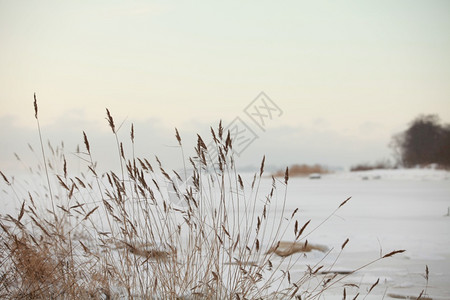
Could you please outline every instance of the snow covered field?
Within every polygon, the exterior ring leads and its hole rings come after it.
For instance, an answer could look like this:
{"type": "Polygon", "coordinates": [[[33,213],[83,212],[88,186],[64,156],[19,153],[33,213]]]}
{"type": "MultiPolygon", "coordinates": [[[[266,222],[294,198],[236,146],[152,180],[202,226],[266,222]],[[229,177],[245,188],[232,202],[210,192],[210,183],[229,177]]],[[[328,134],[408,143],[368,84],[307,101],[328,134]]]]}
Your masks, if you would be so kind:
{"type": "MultiPolygon", "coordinates": [[[[292,212],[297,206],[304,221],[312,219],[309,228],[313,228],[329,215],[341,202],[351,196],[351,200],[346,204],[333,216],[308,237],[309,242],[322,244],[334,249],[322,263],[331,266],[344,241],[349,238],[349,242],[332,270],[343,271],[353,270],[379,257],[393,250],[406,249],[404,253],[383,260],[351,275],[338,285],[327,292],[324,299],[342,299],[342,284],[360,284],[361,297],[379,277],[379,283],[372,291],[367,299],[371,299],[411,297],[415,299],[426,286],[425,273],[426,264],[429,269],[429,280],[426,292],[431,299],[450,299],[450,217],[446,216],[450,205],[450,171],[412,169],[410,170],[380,170],[324,175],[321,179],[289,178],[287,210],[292,212]]],[[[314,252],[299,260],[298,269],[300,273],[307,264],[313,264],[323,258],[323,253],[314,252]]],[[[347,295],[354,295],[357,291],[347,286],[347,295]]],[[[266,185],[272,184],[269,178],[262,182],[266,185]]]]}
{"type": "MultiPolygon", "coordinates": [[[[296,261],[291,273],[293,280],[304,273],[308,266],[325,265],[322,270],[345,272],[352,271],[394,250],[406,250],[406,252],[385,259],[349,275],[326,291],[321,299],[342,299],[343,288],[346,287],[347,299],[351,299],[360,292],[358,299],[363,299],[372,285],[379,279],[379,282],[365,299],[416,299],[422,290],[426,290],[427,299],[450,299],[450,218],[447,214],[450,206],[450,172],[427,169],[411,169],[409,170],[377,170],[361,172],[346,172],[324,175],[320,179],[298,178],[290,178],[287,191],[285,216],[290,216],[295,209],[299,209],[297,216],[301,225],[312,219],[304,234],[317,227],[307,238],[309,243],[324,245],[331,250],[328,254],[316,251],[305,254],[293,254],[292,259],[296,261]],[[322,225],[321,223],[348,197],[352,198],[322,225]],[[349,237],[349,241],[341,255],[338,257],[342,244],[349,237]],[[428,285],[424,276],[427,265],[429,269],[429,278],[428,285]]],[[[259,192],[260,204],[272,185],[272,178],[263,176],[259,192]]],[[[10,213],[14,216],[20,203],[6,202],[2,199],[3,214],[10,213]]],[[[277,190],[278,203],[272,203],[272,209],[281,210],[281,201],[284,197],[284,187],[281,183],[277,190]]],[[[254,174],[242,174],[244,185],[249,187],[254,174]]],[[[318,276],[308,289],[313,289],[315,285],[322,285],[319,280],[324,277],[318,276]]],[[[288,232],[283,239],[290,240],[292,232],[288,232]]],[[[325,277],[333,275],[329,272],[325,277]]]]}

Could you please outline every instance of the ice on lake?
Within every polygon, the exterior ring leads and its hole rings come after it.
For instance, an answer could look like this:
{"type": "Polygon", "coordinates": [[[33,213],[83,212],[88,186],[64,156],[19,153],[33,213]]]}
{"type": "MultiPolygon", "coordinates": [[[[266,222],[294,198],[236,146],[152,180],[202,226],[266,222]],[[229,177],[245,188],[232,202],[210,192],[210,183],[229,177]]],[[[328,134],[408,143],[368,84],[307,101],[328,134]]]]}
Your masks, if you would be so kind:
{"type": "MultiPolygon", "coordinates": [[[[323,175],[318,179],[293,177],[289,179],[286,196],[284,188],[277,188],[277,196],[278,202],[286,197],[285,213],[289,216],[298,207],[297,218],[301,224],[312,220],[305,233],[310,243],[324,245],[331,250],[327,255],[318,251],[294,255],[295,264],[291,272],[292,277],[301,276],[309,266],[320,264],[325,265],[324,270],[346,272],[354,270],[394,250],[406,249],[406,252],[385,259],[349,275],[327,290],[323,299],[341,299],[344,286],[350,299],[359,292],[362,298],[376,281],[380,281],[366,299],[377,299],[393,297],[411,297],[415,299],[425,288],[427,296],[433,299],[450,299],[450,218],[447,214],[450,206],[450,172],[438,170],[420,169],[400,170],[377,170],[362,172],[346,172],[323,175]],[[331,213],[345,200],[351,196],[350,200],[328,219],[331,213]],[[339,255],[342,244],[348,237],[349,241],[343,252],[339,255]],[[429,269],[429,282],[424,279],[426,265],[429,269]],[[317,227],[312,233],[308,231],[317,227]]],[[[259,200],[263,204],[264,196],[272,186],[272,178],[268,176],[262,178],[260,185],[259,200]]],[[[2,202],[3,214],[11,213],[22,203],[2,202]]],[[[249,186],[253,178],[253,174],[242,174],[244,185],[249,186]]],[[[281,211],[282,207],[281,203],[271,203],[275,210],[281,211]]],[[[291,233],[287,233],[285,238],[289,240],[291,233]]],[[[320,281],[309,284],[321,285],[320,281]]]]}
{"type": "MultiPolygon", "coordinates": [[[[445,171],[413,169],[409,170],[378,170],[362,172],[341,173],[325,175],[319,180],[311,180],[307,178],[290,178],[287,196],[287,211],[299,208],[300,217],[305,221],[311,219],[311,228],[320,223],[345,199],[352,197],[340,210],[317,229],[307,238],[312,242],[323,244],[336,250],[323,260],[325,264],[332,264],[344,241],[349,237],[349,242],[333,267],[334,270],[352,270],[393,250],[406,249],[404,253],[386,259],[353,274],[344,280],[343,284],[358,284],[368,288],[380,278],[379,284],[370,294],[373,299],[381,299],[384,294],[392,296],[410,296],[416,298],[426,286],[425,269],[428,264],[430,275],[426,293],[433,299],[450,299],[450,218],[447,214],[450,206],[450,173],[445,171]]],[[[304,264],[311,264],[323,257],[317,252],[304,259],[304,264]]],[[[330,295],[342,299],[342,285],[328,291],[330,295]]],[[[266,178],[265,185],[271,184],[271,180],[266,178]]],[[[299,271],[305,266],[299,266],[299,271]]]]}

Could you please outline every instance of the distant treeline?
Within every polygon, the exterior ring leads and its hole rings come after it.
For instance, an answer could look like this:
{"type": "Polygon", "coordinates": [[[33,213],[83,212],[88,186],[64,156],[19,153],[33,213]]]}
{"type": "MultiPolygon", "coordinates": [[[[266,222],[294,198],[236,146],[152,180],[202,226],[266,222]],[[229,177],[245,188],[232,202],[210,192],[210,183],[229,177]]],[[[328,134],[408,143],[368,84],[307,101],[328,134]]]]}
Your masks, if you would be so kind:
{"type": "Polygon", "coordinates": [[[367,163],[362,163],[355,165],[350,168],[350,171],[366,171],[376,169],[391,169],[396,168],[396,166],[392,164],[390,160],[386,159],[382,160],[380,160],[374,163],[375,164],[367,163]]]}
{"type": "Polygon", "coordinates": [[[437,164],[442,167],[450,168],[450,124],[441,124],[438,115],[422,115],[413,120],[406,131],[393,136],[390,146],[394,149],[396,158],[400,164],[406,167],[420,166],[432,164],[437,164]]]}

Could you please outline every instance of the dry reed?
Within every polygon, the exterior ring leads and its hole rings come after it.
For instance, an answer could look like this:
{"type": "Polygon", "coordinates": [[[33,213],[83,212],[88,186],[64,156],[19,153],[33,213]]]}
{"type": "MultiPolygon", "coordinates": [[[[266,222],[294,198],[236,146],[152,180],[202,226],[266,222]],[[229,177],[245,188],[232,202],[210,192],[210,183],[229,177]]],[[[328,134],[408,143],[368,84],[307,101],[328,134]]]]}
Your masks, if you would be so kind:
{"type": "MultiPolygon", "coordinates": [[[[264,172],[265,157],[251,181],[243,180],[236,170],[230,133],[224,132],[221,122],[216,130],[211,129],[214,145],[209,149],[199,135],[194,157],[188,158],[191,171],[185,165],[183,178],[177,172],[167,171],[157,156],[153,165],[147,158],[137,158],[134,154],[134,125],[130,133],[133,153],[126,154],[117,134],[121,127],[117,127],[110,112],[106,110],[108,123],[115,137],[121,171],[119,175],[112,171],[100,175],[92,153],[88,135],[83,131],[84,150],[76,153],[80,163],[84,164],[84,172],[72,174],[65,158],[63,146],[54,148],[49,144],[53,159],[46,158],[41,138],[43,161],[33,173],[39,178],[49,179],[41,188],[25,192],[26,197],[17,191],[11,179],[1,173],[12,198],[22,204],[17,217],[1,215],[1,242],[0,261],[1,277],[0,296],[12,299],[72,299],[81,298],[104,299],[131,298],[149,299],[317,299],[324,292],[350,274],[335,274],[333,278],[325,280],[322,275],[331,271],[322,265],[313,266],[294,278],[290,272],[301,256],[294,253],[316,250],[328,253],[328,249],[322,245],[309,244],[306,239],[316,228],[306,231],[309,222],[299,225],[297,213],[285,211],[286,193],[290,171],[283,172],[284,182],[272,177],[272,186],[268,194],[261,194],[260,187],[264,172]],[[293,230],[294,240],[282,241],[288,230],[293,230]],[[178,182],[188,178],[190,182],[182,189],[178,182]],[[166,187],[171,189],[177,201],[168,197],[166,187]],[[277,202],[281,202],[281,212],[270,207],[277,202]],[[214,159],[212,152],[218,153],[214,159]]],[[[176,130],[175,137],[184,156],[180,133],[176,130]]],[[[384,259],[400,252],[394,251],[379,258],[384,259]]],[[[35,97],[35,116],[38,121],[37,102],[35,97]]],[[[307,173],[324,171],[309,168],[307,173]]],[[[330,216],[347,203],[346,199],[330,216]]],[[[340,251],[344,250],[348,240],[343,243],[340,251]]]]}

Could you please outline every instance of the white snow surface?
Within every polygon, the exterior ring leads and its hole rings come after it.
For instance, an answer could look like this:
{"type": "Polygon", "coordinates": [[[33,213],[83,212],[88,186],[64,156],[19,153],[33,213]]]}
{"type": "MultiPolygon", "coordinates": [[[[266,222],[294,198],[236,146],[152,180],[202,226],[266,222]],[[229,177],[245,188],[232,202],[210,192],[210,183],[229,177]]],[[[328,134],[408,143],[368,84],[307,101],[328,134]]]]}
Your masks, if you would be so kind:
{"type": "MultiPolygon", "coordinates": [[[[347,172],[323,175],[321,179],[289,178],[287,198],[287,210],[291,211],[298,207],[301,219],[305,221],[311,219],[310,229],[316,226],[347,198],[352,198],[307,238],[310,242],[323,244],[334,249],[324,261],[331,265],[345,240],[349,237],[349,241],[337,262],[331,269],[336,270],[352,270],[361,266],[370,261],[395,250],[407,250],[403,253],[387,258],[353,274],[344,280],[342,284],[348,283],[362,284],[363,288],[358,291],[362,296],[379,277],[379,283],[366,299],[389,299],[395,296],[411,297],[415,300],[422,290],[426,288],[426,295],[433,299],[450,299],[450,216],[447,215],[450,209],[450,172],[442,170],[424,169],[400,169],[396,170],[375,170],[360,172],[347,172]],[[428,286],[424,277],[426,265],[430,271],[428,286]]],[[[328,291],[326,299],[342,299],[342,285],[328,291]]],[[[347,296],[356,294],[348,287],[347,296]]],[[[305,264],[315,262],[308,257],[305,264]]],[[[316,253],[317,259],[322,256],[316,253]]],[[[267,179],[267,186],[271,182],[267,179]]]]}
{"type": "MultiPolygon", "coordinates": [[[[450,208],[450,171],[427,169],[398,169],[396,170],[376,170],[360,172],[345,172],[322,175],[321,179],[312,179],[301,177],[293,177],[289,179],[286,197],[286,215],[289,216],[298,207],[297,219],[301,225],[312,219],[305,232],[309,243],[326,245],[331,251],[324,259],[324,253],[315,251],[306,255],[296,254],[297,263],[291,271],[293,278],[297,272],[300,277],[308,265],[312,266],[319,262],[325,265],[324,270],[352,271],[394,250],[406,250],[405,252],[382,260],[350,275],[328,290],[321,299],[342,299],[343,288],[346,287],[347,299],[352,299],[357,292],[361,294],[358,298],[364,298],[369,288],[379,279],[379,283],[365,299],[391,299],[395,296],[416,299],[422,290],[426,290],[425,294],[432,299],[450,299],[450,216],[447,215],[450,208]],[[350,197],[352,198],[325,222],[321,224],[341,203],[350,197]],[[337,258],[342,244],[348,237],[349,241],[344,250],[337,258]],[[429,269],[429,282],[424,279],[426,265],[429,269]],[[359,289],[352,287],[345,284],[359,285],[359,289]]],[[[0,204],[3,208],[2,214],[12,213],[22,201],[12,203],[5,197],[1,197],[0,204]]],[[[262,204],[265,195],[272,186],[272,177],[262,177],[259,195],[262,204]]],[[[253,178],[253,174],[242,174],[244,185],[249,186],[253,178]]],[[[284,188],[280,183],[277,192],[278,202],[284,198],[284,188]]],[[[282,204],[272,203],[276,210],[281,210],[282,204]]],[[[287,232],[285,239],[290,240],[292,234],[287,232]]],[[[283,177],[276,180],[282,182],[283,177]]]]}

